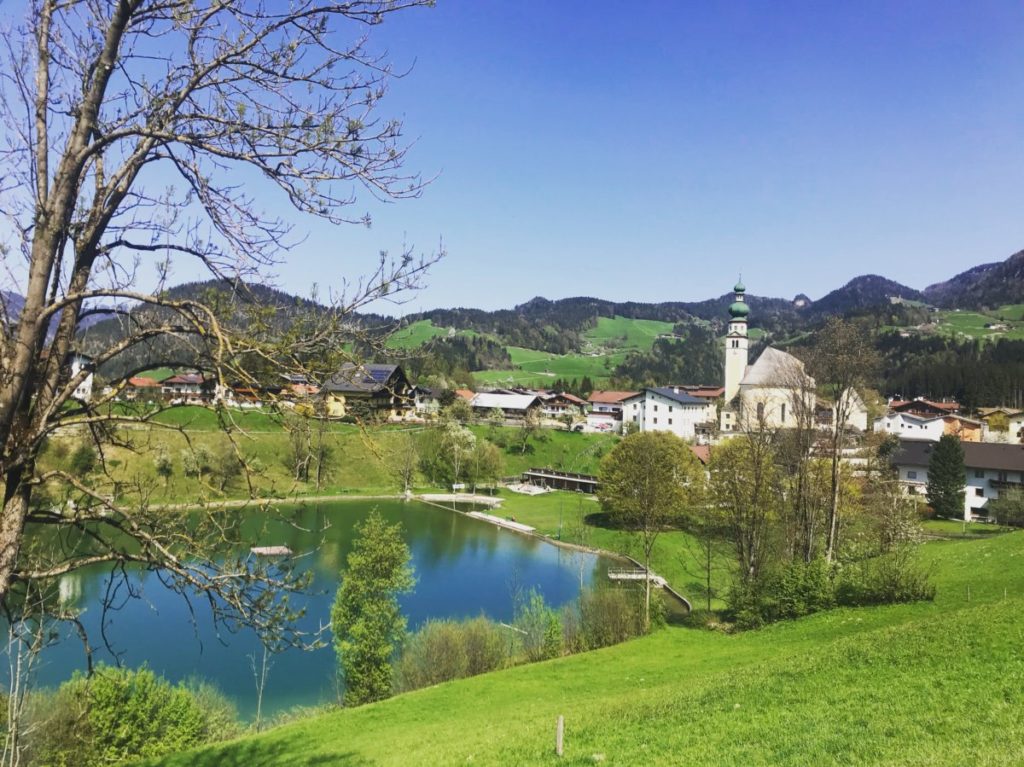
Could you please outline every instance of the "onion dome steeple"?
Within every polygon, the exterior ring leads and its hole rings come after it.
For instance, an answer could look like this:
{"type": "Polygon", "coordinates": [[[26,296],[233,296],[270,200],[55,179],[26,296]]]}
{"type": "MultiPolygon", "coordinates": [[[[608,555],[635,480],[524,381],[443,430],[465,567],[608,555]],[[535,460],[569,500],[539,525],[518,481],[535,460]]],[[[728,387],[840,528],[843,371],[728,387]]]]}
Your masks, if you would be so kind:
{"type": "Polygon", "coordinates": [[[740,277],[734,287],[735,297],[735,301],[730,305],[729,310],[730,317],[734,320],[745,320],[749,313],[749,307],[745,302],[745,288],[740,277]]]}

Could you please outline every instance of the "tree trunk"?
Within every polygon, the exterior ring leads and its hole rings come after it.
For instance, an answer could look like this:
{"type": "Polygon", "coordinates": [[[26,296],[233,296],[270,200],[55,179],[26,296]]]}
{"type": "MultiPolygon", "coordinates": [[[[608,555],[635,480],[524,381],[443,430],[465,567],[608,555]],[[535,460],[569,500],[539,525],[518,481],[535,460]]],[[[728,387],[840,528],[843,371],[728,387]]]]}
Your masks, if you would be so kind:
{"type": "MultiPolygon", "coordinates": [[[[17,565],[25,519],[29,507],[30,491],[28,487],[16,487],[13,492],[5,501],[2,516],[0,520],[0,603],[4,603],[17,565]]],[[[12,481],[13,477],[8,477],[8,483],[12,481]]]]}

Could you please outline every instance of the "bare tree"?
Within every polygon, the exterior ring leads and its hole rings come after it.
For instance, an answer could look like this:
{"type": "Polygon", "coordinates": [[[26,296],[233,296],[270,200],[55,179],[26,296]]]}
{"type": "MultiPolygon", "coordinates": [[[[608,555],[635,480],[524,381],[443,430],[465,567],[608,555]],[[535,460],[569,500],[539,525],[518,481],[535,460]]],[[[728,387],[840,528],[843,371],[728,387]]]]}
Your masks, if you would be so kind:
{"type": "MultiPolygon", "coordinates": [[[[88,565],[107,563],[120,575],[132,564],[156,570],[167,587],[204,598],[217,621],[253,626],[271,642],[302,640],[289,622],[295,613],[273,596],[278,588],[299,588],[283,569],[237,556],[241,533],[233,517],[212,511],[198,517],[152,509],[144,482],[127,487],[111,478],[105,457],[111,446],[137,451],[153,449],[146,430],[123,428],[140,424],[155,427],[157,409],[112,407],[142,351],[147,363],[199,368],[219,393],[235,381],[254,387],[270,371],[321,378],[345,356],[345,342],[362,332],[354,314],[370,302],[415,289],[434,257],[382,254],[374,270],[320,302],[318,297],[282,327],[251,286],[271,279],[273,268],[302,237],[292,222],[305,215],[335,224],[369,221],[348,211],[364,193],[383,200],[416,196],[423,183],[402,171],[405,152],[401,123],[376,116],[393,71],[368,45],[367,30],[393,12],[426,3],[422,0],[294,0],[283,4],[238,0],[30,0],[23,21],[6,18],[0,34],[0,121],[0,213],[9,232],[0,280],[25,299],[20,311],[0,306],[0,474],[4,483],[0,525],[0,604],[13,611],[30,584],[57,578],[88,565]],[[66,361],[79,347],[84,321],[110,303],[122,306],[120,335],[90,352],[99,369],[121,369],[108,391],[86,402],[74,397],[90,371],[70,373],[66,361]],[[64,469],[40,466],[46,438],[59,433],[85,434],[100,453],[101,470],[88,481],[64,469]],[[220,280],[225,287],[199,299],[171,297],[166,281],[178,265],[220,280]],[[28,530],[44,526],[57,533],[53,547],[25,546],[28,530]]],[[[217,404],[216,411],[239,462],[245,464],[229,409],[217,404]]]]}
{"type": "Polygon", "coordinates": [[[833,404],[832,423],[827,435],[828,458],[831,464],[830,501],[827,509],[825,551],[826,560],[832,562],[838,548],[840,521],[842,479],[840,466],[850,431],[848,422],[860,396],[857,391],[871,383],[880,363],[878,354],[872,346],[866,329],[861,325],[839,318],[830,318],[817,334],[810,355],[810,366],[822,389],[827,392],[833,404]]]}

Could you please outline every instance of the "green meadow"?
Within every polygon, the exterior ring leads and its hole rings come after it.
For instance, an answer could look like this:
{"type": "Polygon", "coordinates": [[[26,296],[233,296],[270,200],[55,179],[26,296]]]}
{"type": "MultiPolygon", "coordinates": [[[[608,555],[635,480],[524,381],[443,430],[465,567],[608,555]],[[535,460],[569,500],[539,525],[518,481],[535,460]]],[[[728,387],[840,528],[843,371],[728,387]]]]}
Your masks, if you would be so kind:
{"type": "Polygon", "coordinates": [[[435,765],[473,764],[484,765],[854,765],[1015,765],[1024,762],[1024,655],[1021,651],[1021,611],[1024,606],[1024,533],[1012,533],[979,540],[929,542],[920,549],[939,591],[933,603],[836,610],[736,635],[685,628],[664,628],[647,637],[607,649],[440,685],[360,708],[327,713],[253,736],[150,763],[165,765],[435,765]],[[554,756],[555,719],[565,716],[565,756],[554,756]]]}

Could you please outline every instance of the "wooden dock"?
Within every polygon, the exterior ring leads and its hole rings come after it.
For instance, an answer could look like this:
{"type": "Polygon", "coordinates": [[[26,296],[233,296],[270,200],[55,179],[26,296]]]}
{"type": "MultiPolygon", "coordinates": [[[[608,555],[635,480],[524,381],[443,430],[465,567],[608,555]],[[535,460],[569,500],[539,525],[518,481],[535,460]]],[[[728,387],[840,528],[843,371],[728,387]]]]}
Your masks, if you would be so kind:
{"type": "Polygon", "coordinates": [[[292,556],[292,550],[286,546],[255,546],[250,548],[250,552],[254,555],[259,556],[292,556]]]}
{"type": "MultiPolygon", "coordinates": [[[[608,575],[609,579],[617,581],[646,581],[648,572],[641,568],[619,568],[617,569],[608,569],[608,575]]],[[[660,588],[666,588],[667,582],[664,578],[653,573],[650,573],[650,580],[652,584],[660,588]]]]}

